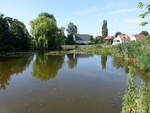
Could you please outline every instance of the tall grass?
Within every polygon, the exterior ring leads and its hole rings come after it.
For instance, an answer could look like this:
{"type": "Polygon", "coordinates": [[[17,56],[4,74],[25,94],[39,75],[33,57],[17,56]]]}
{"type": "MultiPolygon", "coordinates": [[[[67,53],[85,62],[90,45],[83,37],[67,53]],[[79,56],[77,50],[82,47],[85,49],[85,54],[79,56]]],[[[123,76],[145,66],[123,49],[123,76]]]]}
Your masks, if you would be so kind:
{"type": "Polygon", "coordinates": [[[134,59],[136,61],[136,65],[142,70],[145,71],[149,71],[150,73],[150,37],[146,37],[148,38],[144,40],[135,41],[128,43],[119,44],[114,46],[104,44],[102,45],[95,45],[95,47],[91,48],[84,49],[80,50],[83,51],[83,52],[92,54],[109,55],[118,57],[122,57],[126,59],[126,58],[129,59],[134,59]]]}

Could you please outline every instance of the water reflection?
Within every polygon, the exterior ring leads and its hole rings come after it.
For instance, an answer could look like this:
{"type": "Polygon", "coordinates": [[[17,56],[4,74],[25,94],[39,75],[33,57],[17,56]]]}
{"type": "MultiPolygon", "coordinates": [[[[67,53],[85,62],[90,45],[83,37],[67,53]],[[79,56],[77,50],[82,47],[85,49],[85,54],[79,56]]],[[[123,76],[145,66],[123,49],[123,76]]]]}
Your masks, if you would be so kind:
{"type": "Polygon", "coordinates": [[[44,55],[40,54],[42,55],[38,55],[37,54],[36,59],[33,64],[33,69],[32,76],[39,79],[39,80],[43,80],[46,81],[51,79],[57,76],[57,74],[59,70],[63,66],[64,60],[64,56],[52,56],[44,55]]]}
{"type": "Polygon", "coordinates": [[[72,69],[76,67],[77,63],[77,58],[75,54],[67,54],[68,62],[67,60],[68,66],[68,67],[72,69]]]}
{"type": "Polygon", "coordinates": [[[112,63],[114,67],[118,68],[116,69],[123,68],[126,74],[130,74],[133,73],[131,74],[139,76],[146,82],[150,82],[150,72],[148,71],[142,70],[139,68],[134,60],[135,59],[128,59],[128,60],[121,58],[117,57],[113,57],[112,63]],[[132,67],[132,72],[130,72],[131,70],[132,67]]]}
{"type": "Polygon", "coordinates": [[[82,54],[76,53],[78,54],[73,53],[75,54],[67,54],[68,62],[67,60],[68,66],[68,67],[72,69],[76,67],[78,62],[78,59],[81,58],[88,58],[93,56],[94,55],[86,54],[82,54]]]}
{"type": "Polygon", "coordinates": [[[4,89],[8,86],[6,85],[9,85],[9,81],[11,77],[11,75],[22,73],[30,63],[30,62],[32,58],[31,56],[27,56],[25,57],[16,58],[10,59],[5,59],[5,60],[0,62],[0,89],[4,89]]]}
{"type": "Polygon", "coordinates": [[[122,113],[150,113],[150,80],[150,72],[142,70],[139,68],[134,60],[135,59],[130,59],[126,60],[122,58],[120,58],[114,57],[112,63],[116,68],[123,68],[125,72],[127,75],[127,83],[126,87],[127,89],[123,97],[122,98],[123,102],[122,103],[122,113]],[[137,84],[137,79],[138,77],[142,78],[137,84]]]}
{"type": "Polygon", "coordinates": [[[102,70],[105,70],[107,65],[107,56],[106,55],[102,55],[101,58],[101,62],[102,70]]]}
{"type": "MultiPolygon", "coordinates": [[[[37,54],[30,64],[32,57],[22,57],[14,59],[4,61],[0,61],[0,88],[6,88],[12,75],[17,74],[22,72],[26,69],[25,73],[19,74],[23,76],[16,79],[13,78],[11,83],[13,87],[7,88],[7,90],[0,92],[0,112],[7,110],[11,112],[18,113],[28,113],[26,112],[38,113],[49,112],[49,111],[57,113],[76,113],[74,112],[83,113],[95,113],[103,111],[103,113],[118,113],[122,111],[122,113],[150,113],[149,105],[150,99],[150,95],[149,72],[145,71],[139,69],[133,59],[129,60],[125,60],[121,58],[102,56],[95,55],[95,56],[83,54],[72,54],[57,56],[49,56],[41,54],[37,54]],[[60,74],[63,75],[63,79],[56,79],[53,81],[50,80],[56,77],[59,78],[60,74]],[[127,82],[126,91],[124,92],[125,89],[124,82],[127,76],[127,82]],[[46,81],[46,84],[41,83],[39,80],[46,81]],[[102,69],[100,69],[100,62],[98,62],[101,58],[101,65],[102,69]],[[113,73],[113,71],[118,72],[120,76],[116,76],[118,73],[113,73]],[[100,71],[108,68],[108,71],[100,71]],[[122,107],[121,104],[121,97],[122,99],[122,107]],[[30,76],[25,76],[28,74],[30,76]],[[28,67],[28,69],[25,68],[28,67]]],[[[12,76],[14,78],[17,76],[12,76]]]]}

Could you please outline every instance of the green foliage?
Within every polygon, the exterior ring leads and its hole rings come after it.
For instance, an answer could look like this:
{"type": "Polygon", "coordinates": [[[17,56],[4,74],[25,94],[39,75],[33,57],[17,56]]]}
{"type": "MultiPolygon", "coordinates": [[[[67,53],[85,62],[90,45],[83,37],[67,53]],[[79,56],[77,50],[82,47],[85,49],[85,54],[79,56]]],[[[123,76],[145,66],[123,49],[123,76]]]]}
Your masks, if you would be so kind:
{"type": "Polygon", "coordinates": [[[141,34],[145,35],[143,36],[148,36],[149,34],[149,32],[147,31],[141,31],[140,35],[141,34]]]}
{"type": "Polygon", "coordinates": [[[31,46],[30,43],[31,45],[31,37],[28,32],[24,24],[16,19],[14,19],[10,17],[4,17],[4,15],[0,15],[0,52],[18,51],[22,51],[29,50],[31,46]]]}
{"type": "Polygon", "coordinates": [[[77,34],[78,30],[76,25],[73,24],[75,23],[70,22],[68,25],[67,29],[68,35],[72,35],[77,34]]]}
{"type": "Polygon", "coordinates": [[[134,75],[130,75],[128,76],[127,87],[127,91],[123,97],[122,109],[123,113],[136,113],[137,106],[136,102],[137,96],[137,89],[136,88],[134,75]]]}
{"type": "Polygon", "coordinates": [[[150,86],[148,84],[144,83],[142,83],[139,89],[139,93],[137,101],[137,105],[138,107],[137,111],[140,113],[150,113],[150,86]]]}
{"type": "Polygon", "coordinates": [[[150,40],[142,40],[140,41],[127,43],[121,44],[119,44],[115,46],[113,46],[113,53],[118,56],[121,56],[129,58],[137,58],[137,56],[139,56],[143,54],[143,49],[145,53],[145,51],[149,51],[150,40]]]}
{"type": "Polygon", "coordinates": [[[41,13],[37,16],[45,16],[45,17],[53,19],[55,21],[57,20],[55,19],[54,15],[50,14],[46,12],[42,12],[44,13],[41,13]]]}
{"type": "MultiPolygon", "coordinates": [[[[145,4],[141,2],[139,2],[137,7],[143,9],[145,9],[145,12],[139,15],[142,19],[143,19],[148,16],[150,15],[150,4],[145,4]]],[[[143,22],[139,25],[144,26],[148,24],[148,21],[145,21],[143,22]]]]}
{"type": "Polygon", "coordinates": [[[116,38],[117,36],[123,34],[121,32],[117,32],[115,35],[116,38]]]}
{"type": "Polygon", "coordinates": [[[101,44],[97,44],[99,45],[94,45],[94,46],[90,48],[82,49],[80,51],[90,54],[94,54],[107,55],[111,55],[112,51],[112,46],[111,45],[101,44]]]}
{"type": "Polygon", "coordinates": [[[66,40],[66,44],[71,45],[75,44],[75,42],[73,38],[73,35],[70,34],[70,36],[69,34],[66,40]]]}
{"type": "Polygon", "coordinates": [[[75,44],[73,37],[76,33],[77,35],[77,31],[78,31],[76,24],[75,26],[74,23],[70,22],[68,25],[67,32],[68,32],[68,36],[66,40],[66,44],[73,45],[71,44],[75,44]]]}
{"type": "Polygon", "coordinates": [[[102,36],[98,36],[96,37],[91,41],[95,44],[99,44],[104,42],[103,39],[103,37],[102,36]]]}
{"type": "Polygon", "coordinates": [[[125,113],[149,113],[150,111],[150,85],[145,83],[144,84],[142,80],[140,84],[139,82],[139,87],[137,84],[136,86],[135,80],[135,76],[131,74],[129,75],[128,76],[127,87],[127,91],[125,93],[123,97],[122,112],[125,113]]]}
{"type": "Polygon", "coordinates": [[[90,48],[81,50],[82,51],[86,53],[95,54],[105,55],[109,55],[117,57],[117,60],[119,59],[118,57],[122,57],[121,61],[117,62],[120,64],[114,65],[118,67],[116,68],[123,67],[124,67],[127,73],[129,72],[129,67],[130,62],[123,63],[123,59],[130,59],[134,61],[135,66],[134,66],[137,72],[137,74],[144,76],[142,77],[146,77],[145,79],[149,78],[150,66],[150,38],[148,35],[145,40],[135,41],[128,43],[119,44],[114,46],[103,44],[96,45],[90,48]]]}
{"type": "Polygon", "coordinates": [[[108,36],[108,31],[107,24],[107,20],[103,20],[102,31],[102,35],[104,39],[106,36],[108,36]]]}
{"type": "Polygon", "coordinates": [[[142,51],[144,52],[140,55],[139,55],[137,59],[138,59],[138,65],[140,68],[141,69],[145,71],[150,71],[150,50],[148,51],[142,51]]]}
{"type": "Polygon", "coordinates": [[[35,38],[36,45],[36,49],[40,50],[44,50],[55,49],[59,48],[60,45],[62,40],[63,40],[64,36],[63,30],[62,32],[57,26],[55,18],[54,19],[53,15],[46,13],[41,13],[37,18],[31,21],[30,22],[31,28],[31,32],[32,34],[35,38]]]}

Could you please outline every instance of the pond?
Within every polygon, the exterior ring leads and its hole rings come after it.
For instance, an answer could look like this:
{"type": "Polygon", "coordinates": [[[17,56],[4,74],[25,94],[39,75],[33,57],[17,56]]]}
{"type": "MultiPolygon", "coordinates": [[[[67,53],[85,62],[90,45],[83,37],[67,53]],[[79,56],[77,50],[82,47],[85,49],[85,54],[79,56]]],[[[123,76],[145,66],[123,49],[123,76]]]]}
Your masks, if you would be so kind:
{"type": "Polygon", "coordinates": [[[133,62],[129,61],[126,61],[121,58],[117,58],[109,56],[92,55],[82,54],[76,54],[60,55],[56,56],[40,54],[35,53],[34,55],[28,55],[20,57],[10,58],[12,59],[4,58],[0,61],[0,113],[112,113],[131,112],[136,110],[140,113],[150,113],[150,107],[149,109],[150,101],[150,72],[144,72],[136,68],[133,62]]]}

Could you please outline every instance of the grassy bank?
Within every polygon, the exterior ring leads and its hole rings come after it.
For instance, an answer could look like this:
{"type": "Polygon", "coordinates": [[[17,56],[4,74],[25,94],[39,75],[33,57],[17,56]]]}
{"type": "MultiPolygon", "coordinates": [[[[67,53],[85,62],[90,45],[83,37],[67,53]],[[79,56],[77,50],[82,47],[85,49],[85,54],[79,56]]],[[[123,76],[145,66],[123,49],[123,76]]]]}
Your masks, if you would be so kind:
{"type": "Polygon", "coordinates": [[[106,44],[100,45],[94,45],[96,46],[91,48],[85,49],[80,49],[80,51],[90,54],[95,54],[108,55],[117,57],[121,57],[125,59],[134,59],[136,63],[136,64],[141,70],[148,71],[150,72],[150,37],[149,39],[137,41],[135,42],[126,43],[113,46],[109,45],[104,45],[106,44]]]}

